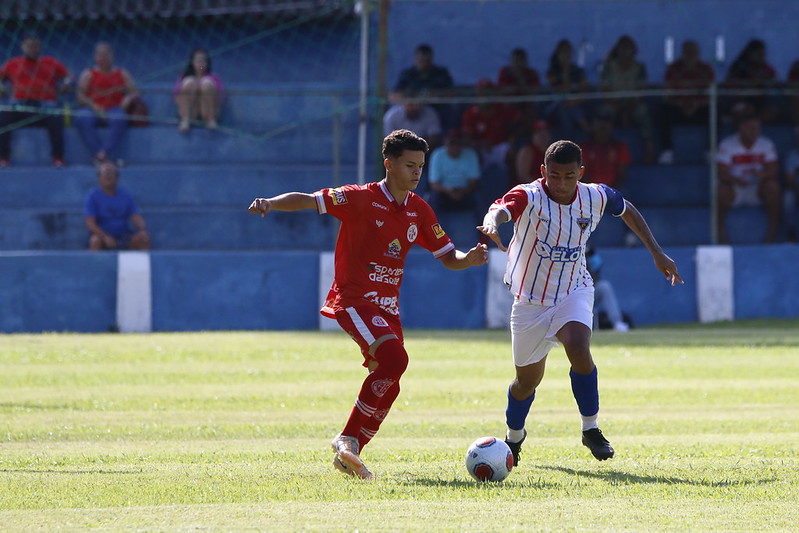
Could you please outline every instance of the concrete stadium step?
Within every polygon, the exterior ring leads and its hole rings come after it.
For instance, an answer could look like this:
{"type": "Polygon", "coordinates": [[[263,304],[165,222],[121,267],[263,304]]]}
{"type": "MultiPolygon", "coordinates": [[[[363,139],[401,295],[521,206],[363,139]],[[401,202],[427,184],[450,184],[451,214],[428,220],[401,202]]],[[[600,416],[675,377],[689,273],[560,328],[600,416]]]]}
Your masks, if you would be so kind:
{"type": "MultiPolygon", "coordinates": [[[[341,166],[337,177],[330,165],[278,165],[236,164],[208,165],[191,164],[185,165],[171,164],[167,165],[134,165],[123,167],[120,172],[120,185],[130,191],[142,209],[158,206],[246,206],[255,196],[270,196],[290,191],[312,192],[321,188],[343,183],[350,183],[356,181],[356,166],[341,166]]],[[[19,208],[23,207],[82,208],[86,193],[97,185],[96,171],[92,165],[71,165],[61,169],[49,167],[11,167],[0,171],[0,207],[19,208]]]]}
{"type": "MultiPolygon", "coordinates": [[[[244,207],[207,207],[157,207],[143,210],[154,249],[183,250],[321,250],[333,248],[337,227],[336,221],[331,217],[307,213],[274,213],[265,218],[249,214],[244,207]]],[[[81,209],[66,209],[58,210],[25,208],[0,210],[0,250],[81,250],[87,248],[88,236],[81,209]]]]}
{"type": "MultiPolygon", "coordinates": [[[[131,164],[182,164],[261,163],[291,163],[332,164],[335,158],[334,149],[343,162],[355,163],[358,131],[355,127],[334,130],[329,123],[309,124],[268,137],[221,130],[211,131],[196,127],[186,134],[180,134],[175,125],[154,125],[131,128],[122,142],[116,155],[131,164]]],[[[32,127],[15,130],[13,134],[11,160],[12,165],[49,165],[51,160],[49,143],[45,129],[32,127]]],[[[92,156],[73,127],[65,128],[65,156],[68,164],[90,163],[92,156]]]]}
{"type": "Polygon", "coordinates": [[[639,207],[646,206],[672,207],[685,206],[708,206],[710,202],[710,193],[709,168],[705,165],[638,165],[630,168],[622,190],[625,197],[639,207]]]}
{"type": "MultiPolygon", "coordinates": [[[[312,122],[331,122],[336,116],[343,124],[352,125],[358,123],[358,93],[334,83],[314,83],[292,84],[263,83],[261,84],[228,84],[225,88],[225,97],[221,108],[220,124],[236,128],[244,124],[246,130],[257,124],[268,125],[261,128],[264,132],[273,129],[278,125],[294,124],[306,124],[312,122]]],[[[138,85],[142,93],[142,99],[147,103],[150,118],[156,122],[169,121],[174,123],[177,118],[177,110],[173,95],[174,83],[143,83],[138,85]]]]}

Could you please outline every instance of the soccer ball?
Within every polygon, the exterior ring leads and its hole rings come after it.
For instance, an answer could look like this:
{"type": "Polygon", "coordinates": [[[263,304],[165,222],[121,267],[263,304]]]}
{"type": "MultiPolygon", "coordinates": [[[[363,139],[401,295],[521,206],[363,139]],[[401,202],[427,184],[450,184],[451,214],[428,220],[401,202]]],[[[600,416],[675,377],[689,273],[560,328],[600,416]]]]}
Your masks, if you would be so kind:
{"type": "Polygon", "coordinates": [[[511,450],[505,442],[494,437],[481,437],[472,443],[467,450],[465,461],[468,472],[475,480],[483,481],[501,482],[508,476],[513,467],[513,456],[511,450]]]}

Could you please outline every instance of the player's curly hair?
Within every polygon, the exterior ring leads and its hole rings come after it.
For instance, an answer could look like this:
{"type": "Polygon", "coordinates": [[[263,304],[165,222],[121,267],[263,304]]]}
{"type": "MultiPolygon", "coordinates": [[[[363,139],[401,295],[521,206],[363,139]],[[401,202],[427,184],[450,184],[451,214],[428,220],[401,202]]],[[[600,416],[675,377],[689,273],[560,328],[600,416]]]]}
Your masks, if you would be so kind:
{"type": "Polygon", "coordinates": [[[405,150],[416,151],[421,151],[425,153],[429,152],[429,146],[426,140],[409,130],[403,129],[392,131],[384,140],[382,148],[383,158],[400,157],[405,150]]]}
{"type": "Polygon", "coordinates": [[[546,165],[552,162],[560,164],[578,163],[582,167],[582,152],[579,146],[574,142],[567,140],[560,140],[551,144],[545,152],[544,163],[546,165]]]}

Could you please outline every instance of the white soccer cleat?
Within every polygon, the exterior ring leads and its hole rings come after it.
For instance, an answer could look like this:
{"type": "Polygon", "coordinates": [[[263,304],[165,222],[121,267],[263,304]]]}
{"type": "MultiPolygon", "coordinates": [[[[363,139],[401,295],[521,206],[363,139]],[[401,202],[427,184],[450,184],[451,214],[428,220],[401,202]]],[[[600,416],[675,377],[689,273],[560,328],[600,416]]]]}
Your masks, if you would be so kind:
{"type": "Polygon", "coordinates": [[[336,469],[343,473],[365,479],[374,479],[374,475],[368,470],[359,456],[359,446],[357,438],[349,436],[338,435],[331,443],[332,447],[336,453],[333,463],[336,469]]]}

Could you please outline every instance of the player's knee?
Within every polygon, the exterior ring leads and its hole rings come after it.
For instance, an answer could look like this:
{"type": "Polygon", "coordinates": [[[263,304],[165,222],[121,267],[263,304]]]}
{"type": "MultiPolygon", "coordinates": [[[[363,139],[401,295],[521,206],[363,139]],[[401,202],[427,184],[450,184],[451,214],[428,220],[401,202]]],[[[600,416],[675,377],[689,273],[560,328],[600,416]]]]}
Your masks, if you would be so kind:
{"type": "Polygon", "coordinates": [[[391,339],[382,343],[376,351],[375,358],[378,363],[377,371],[386,376],[397,380],[406,370],[409,362],[408,355],[399,339],[391,339]]]}

